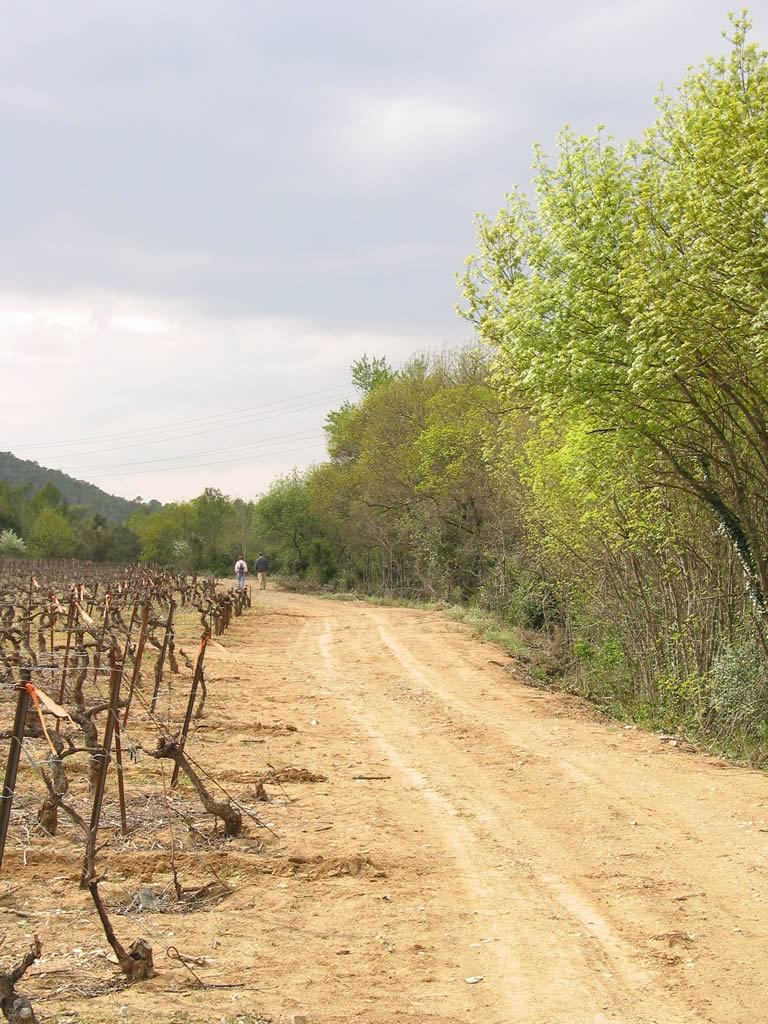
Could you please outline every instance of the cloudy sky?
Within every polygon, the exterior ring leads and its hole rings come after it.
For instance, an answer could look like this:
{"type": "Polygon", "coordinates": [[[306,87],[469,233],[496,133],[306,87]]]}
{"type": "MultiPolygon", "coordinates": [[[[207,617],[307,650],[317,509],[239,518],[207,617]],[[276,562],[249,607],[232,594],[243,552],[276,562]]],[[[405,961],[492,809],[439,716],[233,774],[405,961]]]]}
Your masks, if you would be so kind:
{"type": "MultiPolygon", "coordinates": [[[[601,123],[620,140],[637,135],[653,120],[653,98],[661,82],[671,92],[690,66],[724,50],[728,5],[712,0],[514,0],[393,0],[372,6],[355,0],[221,0],[28,0],[4,5],[0,50],[0,350],[3,384],[0,447],[128,497],[185,499],[211,485],[248,499],[265,490],[275,476],[324,458],[324,415],[350,395],[349,366],[360,354],[385,355],[395,365],[418,351],[462,344],[471,334],[455,314],[455,274],[473,248],[473,213],[495,214],[513,185],[529,186],[533,142],[553,154],[555,135],[566,123],[584,133],[601,123]]],[[[763,0],[753,6],[754,39],[768,46],[768,8],[763,0]]]]}

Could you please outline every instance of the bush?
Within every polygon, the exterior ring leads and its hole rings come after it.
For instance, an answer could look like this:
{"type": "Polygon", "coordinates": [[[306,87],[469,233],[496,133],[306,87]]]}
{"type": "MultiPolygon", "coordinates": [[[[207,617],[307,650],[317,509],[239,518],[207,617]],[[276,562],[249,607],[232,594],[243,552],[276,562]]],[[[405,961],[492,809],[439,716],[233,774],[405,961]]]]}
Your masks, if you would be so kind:
{"type": "Polygon", "coordinates": [[[0,532],[0,554],[8,556],[22,556],[26,554],[26,546],[22,538],[10,529],[5,529],[0,532]]]}
{"type": "Polygon", "coordinates": [[[332,547],[325,539],[315,538],[310,542],[308,561],[307,578],[320,584],[327,584],[331,582],[337,573],[337,564],[332,547]]]}
{"type": "Polygon", "coordinates": [[[707,679],[707,693],[710,717],[716,732],[760,743],[768,740],[768,664],[762,647],[754,640],[747,640],[725,649],[714,662],[707,679]]]}
{"type": "Polygon", "coordinates": [[[188,569],[192,563],[192,551],[191,546],[188,540],[180,539],[173,541],[171,562],[175,569],[188,569]]]}

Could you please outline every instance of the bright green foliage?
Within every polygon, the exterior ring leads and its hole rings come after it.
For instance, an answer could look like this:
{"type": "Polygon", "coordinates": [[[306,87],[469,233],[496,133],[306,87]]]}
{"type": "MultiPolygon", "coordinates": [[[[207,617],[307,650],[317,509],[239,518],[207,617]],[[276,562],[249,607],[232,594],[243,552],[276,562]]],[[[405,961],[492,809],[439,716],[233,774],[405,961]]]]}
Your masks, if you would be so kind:
{"type": "Polygon", "coordinates": [[[768,322],[768,63],[765,53],[745,43],[746,22],[736,18],[731,55],[690,74],[676,98],[660,101],[660,117],[641,142],[621,151],[602,138],[561,137],[558,164],[551,169],[540,156],[537,165],[537,210],[515,193],[493,226],[481,220],[477,254],[464,278],[465,314],[497,349],[498,378],[544,419],[575,416],[587,430],[609,431],[650,483],[680,488],[704,505],[738,552],[755,605],[765,612],[768,590],[768,371],[766,329],[768,322]]]}
{"type": "Polygon", "coordinates": [[[365,425],[363,410],[360,406],[346,401],[340,408],[329,413],[325,427],[329,455],[335,461],[353,461],[359,456],[361,448],[361,438],[365,425]]]}
{"type": "Polygon", "coordinates": [[[69,509],[68,503],[59,490],[52,483],[48,482],[38,491],[34,495],[24,507],[23,512],[26,527],[36,522],[42,510],[50,509],[66,517],[69,509]]]}
{"type": "MultiPolygon", "coordinates": [[[[73,552],[68,541],[64,545],[68,555],[73,554],[81,558],[99,561],[131,562],[137,558],[140,548],[137,536],[128,527],[110,522],[100,513],[89,514],[91,510],[84,505],[68,504],[61,491],[49,479],[36,493],[32,484],[22,484],[15,487],[0,480],[0,530],[8,529],[24,541],[26,550],[30,548],[38,554],[57,546],[50,537],[43,537],[43,526],[37,524],[43,510],[53,511],[67,523],[69,529],[62,529],[59,518],[59,533],[68,537],[71,529],[77,541],[73,552]],[[32,532],[36,528],[37,544],[32,543],[32,532]]],[[[159,505],[144,507],[144,515],[159,505]]],[[[51,519],[46,515],[43,519],[43,525],[51,519]]],[[[89,485],[83,485],[86,493],[89,485]]],[[[65,480],[64,474],[57,474],[65,480]]]]}
{"type": "Polygon", "coordinates": [[[755,659],[768,656],[768,96],[768,54],[747,43],[748,20],[734,17],[730,54],[689,73],[677,95],[658,100],[659,118],[641,140],[620,148],[600,131],[592,139],[562,132],[553,164],[537,151],[535,203],[516,191],[495,220],[478,219],[477,250],[462,279],[464,315],[494,353],[494,380],[512,404],[530,411],[531,430],[500,431],[484,450],[494,478],[515,466],[526,492],[522,503],[531,555],[555,603],[547,627],[583,690],[666,721],[760,740],[759,718],[765,708],[765,685],[755,659]]]}
{"type": "Polygon", "coordinates": [[[372,392],[382,385],[393,379],[395,374],[384,357],[373,357],[372,359],[364,355],[352,365],[352,383],[359,392],[364,395],[372,392]]]}
{"type": "Polygon", "coordinates": [[[139,511],[129,520],[127,525],[139,538],[141,545],[141,561],[163,565],[172,565],[178,568],[190,568],[192,563],[191,548],[187,539],[193,528],[193,515],[188,503],[171,503],[152,513],[139,511]],[[184,552],[188,556],[183,565],[176,561],[177,551],[174,546],[182,539],[188,542],[184,552]]]}
{"type": "Polygon", "coordinates": [[[208,488],[198,497],[188,502],[168,504],[153,512],[142,510],[131,518],[127,525],[140,540],[142,561],[196,570],[206,570],[228,576],[235,561],[246,545],[251,511],[246,503],[234,501],[216,489],[208,488]]]}
{"type": "MultiPolygon", "coordinates": [[[[339,409],[328,413],[325,430],[328,436],[328,446],[330,457],[337,461],[353,460],[360,455],[361,434],[365,427],[367,409],[364,403],[345,402],[339,409]]],[[[365,354],[352,364],[351,371],[353,385],[360,393],[363,399],[391,381],[397,376],[384,358],[378,357],[371,359],[365,354]]]]}
{"type": "MultiPolygon", "coordinates": [[[[242,511],[238,504],[215,488],[206,488],[201,495],[189,502],[190,512],[188,531],[184,536],[192,548],[194,568],[207,568],[222,574],[228,574],[243,545],[243,522],[242,511]]],[[[248,516],[245,520],[246,528],[248,516]]]]}

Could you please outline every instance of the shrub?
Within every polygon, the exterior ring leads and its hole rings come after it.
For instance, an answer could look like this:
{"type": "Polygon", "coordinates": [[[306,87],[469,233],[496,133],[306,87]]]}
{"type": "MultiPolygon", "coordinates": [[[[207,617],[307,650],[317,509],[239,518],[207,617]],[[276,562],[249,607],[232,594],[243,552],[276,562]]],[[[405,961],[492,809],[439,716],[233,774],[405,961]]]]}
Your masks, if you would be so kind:
{"type": "Polygon", "coordinates": [[[768,726],[768,664],[761,646],[754,640],[746,640],[725,649],[715,661],[708,675],[707,695],[712,723],[718,732],[726,731],[731,736],[761,742],[765,740],[768,726]]]}
{"type": "Polygon", "coordinates": [[[26,546],[22,538],[17,535],[12,529],[5,529],[0,532],[0,554],[14,556],[22,556],[26,554],[26,546]]]}

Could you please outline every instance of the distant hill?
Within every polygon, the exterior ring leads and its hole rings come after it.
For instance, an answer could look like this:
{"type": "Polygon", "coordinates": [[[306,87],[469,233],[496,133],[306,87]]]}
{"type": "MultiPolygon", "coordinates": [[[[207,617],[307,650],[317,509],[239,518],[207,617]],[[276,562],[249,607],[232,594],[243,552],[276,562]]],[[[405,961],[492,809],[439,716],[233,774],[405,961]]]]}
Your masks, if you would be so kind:
{"type": "MultiPolygon", "coordinates": [[[[109,494],[92,484],[74,478],[60,471],[42,467],[33,461],[19,459],[9,452],[0,452],[0,479],[15,487],[21,484],[30,483],[33,487],[35,492],[48,483],[53,484],[60,492],[70,505],[84,505],[90,515],[100,514],[110,523],[119,524],[131,516],[143,504],[109,494]]],[[[155,501],[145,503],[149,508],[159,508],[162,503],[155,501]]]]}

